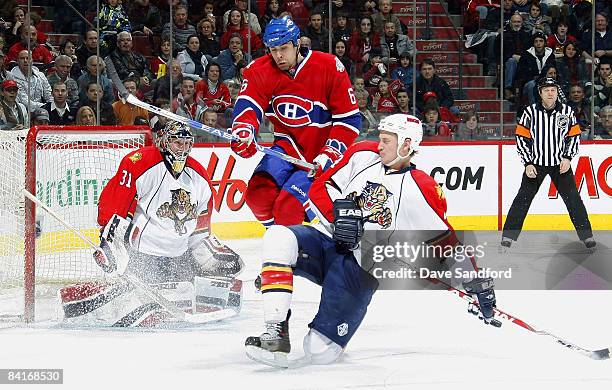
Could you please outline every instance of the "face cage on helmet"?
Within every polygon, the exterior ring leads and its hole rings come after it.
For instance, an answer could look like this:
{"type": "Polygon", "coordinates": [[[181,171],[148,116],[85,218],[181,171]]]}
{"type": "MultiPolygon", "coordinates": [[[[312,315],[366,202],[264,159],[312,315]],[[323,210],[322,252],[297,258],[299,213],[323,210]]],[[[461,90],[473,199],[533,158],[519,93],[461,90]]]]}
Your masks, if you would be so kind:
{"type": "Polygon", "coordinates": [[[186,160],[189,155],[194,143],[194,136],[183,136],[171,135],[165,134],[160,144],[162,147],[162,154],[165,156],[175,172],[179,173],[183,170],[186,160]],[[170,144],[178,139],[185,139],[189,141],[189,145],[186,149],[179,153],[174,151],[170,148],[170,144]]]}

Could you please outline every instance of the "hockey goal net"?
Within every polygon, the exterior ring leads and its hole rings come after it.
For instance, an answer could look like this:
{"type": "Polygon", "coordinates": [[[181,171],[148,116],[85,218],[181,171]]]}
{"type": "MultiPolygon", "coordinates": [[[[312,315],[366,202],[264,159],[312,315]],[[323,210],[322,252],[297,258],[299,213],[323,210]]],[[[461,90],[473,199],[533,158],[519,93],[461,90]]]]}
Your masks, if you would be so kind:
{"type": "Polygon", "coordinates": [[[0,132],[0,164],[1,168],[0,193],[0,315],[22,316],[26,322],[34,321],[35,301],[46,288],[37,293],[36,286],[58,286],[80,281],[88,281],[105,278],[93,260],[91,248],[78,237],[41,209],[37,209],[31,201],[25,200],[22,189],[27,189],[71,225],[98,243],[99,229],[96,221],[98,198],[105,184],[115,173],[122,157],[131,151],[152,143],[151,132],[148,127],[72,127],[38,126],[29,130],[0,132]]]}

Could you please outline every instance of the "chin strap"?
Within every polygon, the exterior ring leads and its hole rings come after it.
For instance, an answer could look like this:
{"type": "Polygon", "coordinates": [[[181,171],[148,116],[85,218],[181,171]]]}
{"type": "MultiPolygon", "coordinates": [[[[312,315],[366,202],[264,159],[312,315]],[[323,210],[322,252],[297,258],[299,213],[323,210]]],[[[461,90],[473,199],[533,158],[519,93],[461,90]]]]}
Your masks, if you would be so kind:
{"type": "Polygon", "coordinates": [[[410,148],[406,156],[402,156],[400,152],[403,142],[402,145],[399,145],[397,151],[397,156],[394,160],[387,164],[386,165],[387,167],[391,167],[395,165],[401,161],[407,159],[412,155],[413,150],[414,149],[410,148]]]}

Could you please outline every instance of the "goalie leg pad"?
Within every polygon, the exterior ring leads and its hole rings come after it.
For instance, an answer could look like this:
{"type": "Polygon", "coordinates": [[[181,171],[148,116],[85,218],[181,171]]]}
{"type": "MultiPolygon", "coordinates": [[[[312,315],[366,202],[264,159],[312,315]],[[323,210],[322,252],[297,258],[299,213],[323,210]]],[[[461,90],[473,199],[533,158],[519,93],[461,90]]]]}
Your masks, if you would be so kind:
{"type": "Polygon", "coordinates": [[[132,287],[130,283],[122,281],[113,284],[93,283],[86,283],[68,286],[59,290],[59,296],[64,313],[63,322],[68,325],[75,326],[130,327],[152,327],[171,316],[157,304],[152,302],[145,296],[132,287]]]}
{"type": "Polygon", "coordinates": [[[242,281],[234,279],[202,277],[196,276],[194,280],[195,294],[195,312],[210,312],[230,308],[234,310],[238,313],[241,309],[242,301],[242,281]]]}

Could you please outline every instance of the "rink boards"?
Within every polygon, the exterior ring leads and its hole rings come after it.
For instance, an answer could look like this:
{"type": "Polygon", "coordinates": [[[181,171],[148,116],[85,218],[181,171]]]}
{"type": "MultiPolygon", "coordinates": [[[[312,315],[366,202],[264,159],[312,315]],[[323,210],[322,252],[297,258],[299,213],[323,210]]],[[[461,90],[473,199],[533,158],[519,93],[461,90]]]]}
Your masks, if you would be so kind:
{"type": "MultiPolygon", "coordinates": [[[[417,167],[431,175],[443,188],[448,204],[448,218],[456,229],[467,230],[498,230],[503,224],[504,217],[519,187],[523,169],[513,143],[482,142],[478,143],[447,143],[425,144],[413,160],[417,167]]],[[[264,229],[255,219],[245,202],[244,196],[249,178],[263,154],[259,153],[249,159],[244,159],[232,153],[228,146],[203,144],[195,146],[191,155],[202,164],[211,178],[215,191],[214,197],[213,231],[221,238],[259,237],[263,234],[264,229]]],[[[37,195],[53,209],[72,215],[69,223],[93,237],[98,236],[95,218],[99,193],[116,168],[109,169],[107,177],[87,177],[84,172],[99,156],[94,152],[73,161],[70,170],[59,172],[57,177],[47,177],[46,183],[37,183],[37,195]]],[[[572,161],[572,167],[576,174],[581,196],[584,201],[595,229],[612,230],[612,142],[601,141],[581,145],[580,156],[572,161]]],[[[563,230],[572,228],[563,203],[547,178],[534,201],[525,225],[526,229],[544,230],[551,229],[563,230]]],[[[44,218],[40,250],[45,253],[71,249],[80,249],[84,245],[77,239],[67,239],[62,228],[49,218],[44,218]],[[64,235],[58,240],[58,234],[64,235]]],[[[117,167],[123,153],[116,155],[117,167]]]]}
{"type": "MultiPolygon", "coordinates": [[[[514,144],[510,142],[473,142],[469,143],[425,143],[419,153],[413,160],[417,167],[431,175],[443,188],[448,204],[448,218],[456,229],[485,230],[498,230],[503,224],[505,216],[520,185],[523,169],[514,144]]],[[[233,154],[227,146],[202,145],[195,148],[191,155],[203,164],[211,177],[216,191],[213,229],[221,236],[229,238],[260,236],[264,229],[256,221],[244,201],[244,193],[249,178],[263,154],[259,153],[250,159],[243,159],[233,154]]],[[[612,141],[599,141],[581,144],[579,157],[573,159],[572,164],[581,196],[590,215],[594,229],[612,229],[612,141]]],[[[564,205],[553,186],[547,177],[533,202],[525,225],[526,229],[544,230],[551,229],[558,230],[573,229],[564,205]]]]}

